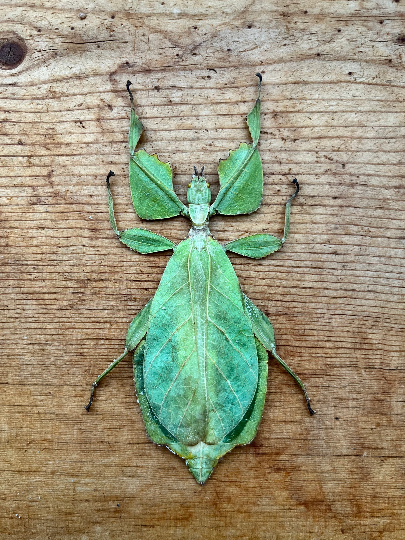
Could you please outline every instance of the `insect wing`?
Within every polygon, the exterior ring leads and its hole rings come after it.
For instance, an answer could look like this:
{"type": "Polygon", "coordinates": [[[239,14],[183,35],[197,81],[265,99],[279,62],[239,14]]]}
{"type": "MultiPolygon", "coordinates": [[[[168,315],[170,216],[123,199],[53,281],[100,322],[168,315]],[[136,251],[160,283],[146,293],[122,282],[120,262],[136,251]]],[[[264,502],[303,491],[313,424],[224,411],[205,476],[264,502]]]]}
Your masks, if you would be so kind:
{"type": "Polygon", "coordinates": [[[210,238],[205,249],[194,249],[192,239],[187,239],[178,246],[168,264],[152,303],[149,330],[147,335],[144,368],[144,385],[150,406],[159,423],[180,442],[187,445],[195,445],[202,441],[208,444],[216,444],[235,428],[245,415],[256,393],[258,374],[258,359],[250,321],[245,313],[238,280],[230,263],[221,246],[210,238]]]}

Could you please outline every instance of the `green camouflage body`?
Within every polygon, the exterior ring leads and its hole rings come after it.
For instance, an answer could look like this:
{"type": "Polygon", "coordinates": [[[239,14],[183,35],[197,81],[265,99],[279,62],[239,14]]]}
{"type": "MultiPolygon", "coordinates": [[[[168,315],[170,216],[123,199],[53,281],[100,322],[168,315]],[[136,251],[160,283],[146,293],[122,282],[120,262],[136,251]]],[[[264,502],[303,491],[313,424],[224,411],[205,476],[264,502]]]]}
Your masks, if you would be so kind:
{"type": "MultiPolygon", "coordinates": [[[[259,377],[259,359],[251,322],[246,312],[243,298],[235,272],[223,249],[210,235],[207,227],[191,229],[190,237],[177,246],[167,266],[157,291],[151,303],[146,341],[134,356],[135,381],[147,430],[152,440],[168,446],[187,460],[191,471],[199,482],[204,482],[211,472],[219,457],[236,444],[247,444],[254,436],[264,403],[264,393],[257,398],[259,377]],[[250,426],[242,442],[232,442],[228,435],[251,419],[253,401],[257,401],[254,425],[250,426]],[[142,359],[142,377],[138,365],[142,359]],[[161,434],[156,441],[156,430],[161,434]]],[[[260,377],[267,376],[267,363],[261,368],[260,377]]]]}
{"type": "Polygon", "coordinates": [[[260,131],[260,83],[258,99],[247,117],[247,124],[254,144],[243,143],[218,165],[220,190],[212,205],[209,185],[201,172],[195,171],[187,193],[188,207],[179,200],[173,189],[171,166],[142,149],[135,152],[143,127],[133,108],[133,97],[127,84],[131,99],[130,155],[130,187],[135,210],[142,219],[162,219],[182,215],[190,219],[192,226],[187,239],[177,245],[162,236],[142,228],[117,230],[109,179],[114,173],[110,172],[107,178],[110,221],[113,229],[123,243],[139,253],[153,253],[170,249],[174,252],[167,265],[155,295],[133,320],[128,330],[125,351],[94,381],[88,411],[93,400],[94,390],[101,379],[115,367],[128,352],[135,351],[133,360],[135,385],[148,436],[157,444],[165,445],[184,459],[195,478],[201,485],[209,477],[219,458],[235,446],[249,443],[255,436],[263,411],[267,382],[267,349],[302,387],[310,413],[309,399],[303,383],[276,353],[274,333],[270,320],[241,292],[239,282],[225,251],[231,251],[247,257],[262,258],[280,249],[288,235],[291,202],[300,189],[295,179],[296,191],[286,204],[284,235],[282,239],[268,234],[257,234],[240,238],[221,246],[210,234],[208,224],[210,217],[216,214],[234,215],[254,212],[260,206],[263,189],[263,171],[257,147],[260,131]]]}

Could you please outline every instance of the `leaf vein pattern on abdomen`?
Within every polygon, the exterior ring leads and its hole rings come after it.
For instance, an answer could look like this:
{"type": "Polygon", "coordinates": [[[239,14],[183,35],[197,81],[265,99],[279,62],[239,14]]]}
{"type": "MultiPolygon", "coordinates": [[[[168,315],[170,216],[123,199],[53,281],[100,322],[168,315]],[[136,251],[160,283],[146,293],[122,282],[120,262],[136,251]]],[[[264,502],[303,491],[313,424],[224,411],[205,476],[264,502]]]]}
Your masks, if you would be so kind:
{"type": "Polygon", "coordinates": [[[224,438],[243,418],[255,394],[257,382],[257,356],[250,322],[244,311],[239,283],[229,260],[220,245],[208,236],[204,243],[200,242],[196,248],[191,237],[178,245],[164,273],[153,302],[144,363],[145,388],[151,408],[165,428],[183,444],[194,445],[201,441],[214,445],[224,438]]]}

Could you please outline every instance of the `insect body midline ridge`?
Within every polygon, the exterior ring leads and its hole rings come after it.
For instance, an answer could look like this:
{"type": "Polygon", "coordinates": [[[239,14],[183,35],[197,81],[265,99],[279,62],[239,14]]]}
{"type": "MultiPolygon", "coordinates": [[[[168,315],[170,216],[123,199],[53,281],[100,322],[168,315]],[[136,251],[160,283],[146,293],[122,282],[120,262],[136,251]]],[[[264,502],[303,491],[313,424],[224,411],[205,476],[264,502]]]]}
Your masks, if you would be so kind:
{"type": "Polygon", "coordinates": [[[219,243],[213,240],[207,226],[191,229],[189,237],[178,245],[167,266],[151,306],[151,315],[146,341],[144,372],[145,391],[152,411],[164,428],[183,444],[190,446],[203,442],[207,444],[216,444],[235,428],[244,416],[255,395],[258,377],[258,362],[251,322],[246,314],[238,280],[229,260],[219,243]]]}
{"type": "Polygon", "coordinates": [[[197,249],[199,252],[203,249],[207,249],[207,241],[208,237],[212,238],[210,231],[208,227],[208,222],[207,222],[200,226],[193,225],[190,230],[188,234],[188,238],[192,239],[193,245],[193,249],[197,249]]]}

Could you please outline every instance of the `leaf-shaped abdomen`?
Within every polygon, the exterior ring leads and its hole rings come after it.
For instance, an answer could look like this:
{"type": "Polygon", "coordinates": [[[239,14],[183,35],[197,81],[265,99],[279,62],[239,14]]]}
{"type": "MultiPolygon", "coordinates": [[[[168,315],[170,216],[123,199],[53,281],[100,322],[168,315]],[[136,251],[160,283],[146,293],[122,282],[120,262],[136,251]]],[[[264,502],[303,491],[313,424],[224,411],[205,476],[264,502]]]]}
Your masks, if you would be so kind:
{"type": "Polygon", "coordinates": [[[161,424],[180,442],[189,445],[197,444],[202,441],[208,444],[217,444],[242,420],[255,394],[258,374],[258,361],[251,324],[244,312],[239,284],[233,269],[221,246],[210,237],[206,236],[202,239],[187,239],[178,246],[168,264],[152,304],[149,330],[147,335],[144,371],[145,389],[151,408],[161,424]]]}

